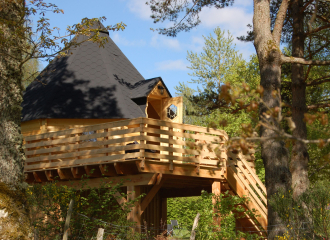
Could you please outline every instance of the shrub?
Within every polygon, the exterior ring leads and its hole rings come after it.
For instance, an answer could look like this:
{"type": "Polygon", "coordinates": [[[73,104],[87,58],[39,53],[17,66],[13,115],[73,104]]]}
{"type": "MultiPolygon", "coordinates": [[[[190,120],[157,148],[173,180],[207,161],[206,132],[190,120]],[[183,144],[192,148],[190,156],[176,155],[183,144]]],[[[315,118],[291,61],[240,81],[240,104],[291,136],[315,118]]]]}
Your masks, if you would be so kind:
{"type": "Polygon", "coordinates": [[[282,236],[282,239],[315,239],[330,240],[330,200],[329,181],[322,181],[310,186],[308,190],[295,200],[292,195],[292,191],[285,192],[281,192],[273,197],[270,202],[271,205],[279,215],[283,221],[287,229],[286,236],[282,236]]]}
{"type": "MultiPolygon", "coordinates": [[[[113,236],[125,236],[130,235],[130,239],[138,239],[131,230],[134,223],[127,220],[127,214],[137,199],[133,201],[128,201],[121,206],[117,202],[115,195],[118,192],[120,192],[122,184],[117,184],[111,187],[111,182],[107,184],[103,183],[99,188],[89,188],[86,190],[81,190],[87,183],[88,179],[81,180],[81,188],[77,190],[69,186],[57,186],[56,182],[48,183],[43,185],[39,184],[34,184],[28,188],[28,201],[30,205],[32,223],[34,228],[38,230],[39,239],[62,239],[66,217],[69,204],[71,199],[74,199],[74,208],[70,223],[69,234],[71,239],[91,239],[92,236],[95,236],[99,227],[105,228],[108,233],[113,236]]],[[[122,197],[126,198],[126,194],[121,193],[122,197]]]]}
{"type": "Polygon", "coordinates": [[[218,195],[210,194],[205,191],[202,191],[201,197],[177,198],[168,200],[168,221],[171,219],[177,219],[183,228],[191,229],[197,212],[201,214],[197,229],[196,230],[196,239],[239,239],[243,237],[247,239],[259,239],[259,235],[244,233],[242,231],[236,230],[236,219],[244,217],[242,214],[244,212],[252,218],[256,216],[254,211],[246,210],[242,205],[248,201],[246,197],[241,198],[238,196],[233,196],[227,191],[226,193],[218,195]],[[220,226],[213,220],[217,217],[221,219],[220,226]],[[212,198],[215,198],[215,205],[212,204],[212,198]],[[216,211],[213,210],[214,207],[216,211]]]}

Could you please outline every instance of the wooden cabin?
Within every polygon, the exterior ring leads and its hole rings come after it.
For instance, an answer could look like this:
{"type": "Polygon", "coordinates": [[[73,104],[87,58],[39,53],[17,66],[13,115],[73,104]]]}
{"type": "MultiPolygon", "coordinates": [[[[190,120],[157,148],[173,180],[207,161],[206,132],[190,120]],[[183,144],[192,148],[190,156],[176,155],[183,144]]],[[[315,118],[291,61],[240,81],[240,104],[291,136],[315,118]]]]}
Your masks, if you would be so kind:
{"type": "MultiPolygon", "coordinates": [[[[108,40],[104,47],[99,48],[96,44],[88,41],[71,50],[67,57],[55,58],[26,90],[22,107],[22,131],[25,141],[26,162],[25,166],[26,180],[29,184],[53,181],[56,177],[60,180],[58,184],[67,184],[70,179],[75,187],[82,175],[87,174],[91,178],[88,184],[97,187],[102,181],[123,182],[124,191],[129,193],[136,192],[131,197],[146,193],[145,197],[134,207],[128,217],[139,225],[145,221],[159,229],[160,220],[167,221],[167,199],[175,197],[200,196],[202,189],[217,194],[228,190],[231,194],[250,197],[251,201],[245,207],[250,210],[255,209],[260,216],[251,220],[247,215],[237,220],[237,229],[249,232],[256,232],[263,236],[267,227],[267,204],[265,187],[255,173],[253,148],[248,156],[244,156],[240,153],[228,151],[224,146],[228,138],[226,132],[182,123],[182,98],[172,96],[161,78],[144,79],[112,40],[102,24],[98,23],[96,27],[108,40]]],[[[84,41],[84,36],[77,36],[77,41],[84,41]]]]}

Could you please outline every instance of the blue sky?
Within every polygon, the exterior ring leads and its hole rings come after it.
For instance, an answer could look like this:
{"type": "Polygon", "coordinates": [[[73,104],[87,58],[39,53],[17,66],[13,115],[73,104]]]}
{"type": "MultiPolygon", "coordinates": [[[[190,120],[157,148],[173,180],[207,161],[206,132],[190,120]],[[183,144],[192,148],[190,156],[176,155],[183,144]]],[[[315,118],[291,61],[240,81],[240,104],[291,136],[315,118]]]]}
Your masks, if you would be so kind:
{"type": "MultiPolygon", "coordinates": [[[[154,24],[150,17],[151,13],[149,7],[144,3],[148,0],[57,0],[52,2],[60,8],[64,10],[64,14],[50,14],[47,16],[50,20],[51,26],[56,26],[60,28],[60,34],[65,34],[65,30],[68,25],[72,25],[78,22],[85,17],[91,18],[104,16],[108,19],[102,24],[107,25],[112,25],[118,22],[124,22],[127,26],[123,32],[110,32],[110,36],[142,75],[146,79],[161,76],[173,96],[175,93],[174,87],[180,82],[186,82],[190,80],[187,67],[189,63],[186,59],[187,51],[200,52],[204,44],[203,35],[208,36],[218,26],[225,31],[229,30],[234,37],[244,35],[247,30],[246,24],[252,23],[253,11],[252,1],[246,0],[235,0],[234,6],[223,9],[207,8],[202,11],[200,15],[201,23],[197,28],[187,32],[182,32],[175,38],[166,37],[150,30],[150,28],[156,28],[162,26],[170,26],[168,22],[162,25],[154,24]]],[[[236,48],[243,54],[243,58],[248,60],[250,55],[255,53],[252,43],[245,43],[235,40],[236,48]]]]}

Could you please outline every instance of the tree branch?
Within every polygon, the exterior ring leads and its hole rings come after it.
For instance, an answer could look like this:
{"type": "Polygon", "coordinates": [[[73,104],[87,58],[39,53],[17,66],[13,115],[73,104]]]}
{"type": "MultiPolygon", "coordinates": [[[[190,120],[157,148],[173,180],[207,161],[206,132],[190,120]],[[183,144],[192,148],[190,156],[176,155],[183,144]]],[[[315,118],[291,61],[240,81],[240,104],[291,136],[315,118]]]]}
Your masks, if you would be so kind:
{"type": "Polygon", "coordinates": [[[316,104],[307,106],[308,109],[315,109],[327,107],[330,107],[330,103],[326,103],[322,104],[316,104]]]}
{"type": "Polygon", "coordinates": [[[307,60],[303,58],[299,58],[290,56],[290,57],[282,55],[281,58],[281,62],[284,63],[295,63],[305,65],[330,65],[330,60],[307,60]]]}
{"type": "Polygon", "coordinates": [[[311,34],[316,33],[320,31],[325,29],[330,28],[330,24],[328,24],[323,26],[313,29],[315,30],[308,31],[310,32],[305,33],[305,36],[309,36],[311,34]]]}
{"type": "Polygon", "coordinates": [[[305,7],[304,5],[300,12],[302,15],[306,9],[314,0],[311,0],[309,1],[305,4],[305,7]]]}
{"type": "Polygon", "coordinates": [[[313,86],[321,84],[326,82],[330,82],[330,75],[329,75],[327,76],[326,76],[316,79],[311,82],[307,83],[306,86],[313,86]]]}
{"type": "Polygon", "coordinates": [[[283,0],[280,7],[278,12],[277,15],[273,31],[273,36],[277,45],[279,46],[281,37],[282,30],[285,18],[286,18],[286,13],[288,8],[289,2],[289,0],[283,0]]]}
{"type": "Polygon", "coordinates": [[[308,28],[310,32],[314,31],[312,29],[312,24],[314,23],[317,13],[318,8],[318,4],[319,0],[316,0],[315,8],[312,16],[309,22],[308,23],[308,28]]]}

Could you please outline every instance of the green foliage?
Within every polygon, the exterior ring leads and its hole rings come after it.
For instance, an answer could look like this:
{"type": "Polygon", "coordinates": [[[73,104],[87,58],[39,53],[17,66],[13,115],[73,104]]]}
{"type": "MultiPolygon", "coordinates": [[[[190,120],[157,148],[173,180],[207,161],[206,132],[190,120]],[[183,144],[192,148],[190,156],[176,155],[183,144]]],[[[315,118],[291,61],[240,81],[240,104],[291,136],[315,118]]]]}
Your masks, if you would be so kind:
{"type": "MultiPolygon", "coordinates": [[[[187,85],[181,82],[176,88],[176,94],[183,97],[185,110],[183,116],[184,123],[207,127],[212,127],[225,130],[229,137],[240,136],[242,133],[242,125],[255,127],[258,121],[255,111],[248,111],[244,109],[251,101],[253,97],[242,94],[239,95],[238,89],[257,89],[260,79],[259,63],[256,55],[251,56],[250,62],[246,62],[235,48],[232,35],[228,32],[226,33],[219,28],[216,28],[213,35],[204,38],[205,44],[201,53],[188,52],[187,59],[190,63],[192,81],[187,85]],[[223,92],[222,87],[228,83],[231,87],[230,93],[234,96],[229,103],[222,98],[223,92]]],[[[260,179],[264,182],[265,172],[260,152],[260,147],[256,146],[256,171],[260,179]]]]}
{"type": "Polygon", "coordinates": [[[170,224],[170,220],[178,220],[179,223],[183,228],[190,229],[192,228],[194,219],[197,213],[198,212],[202,212],[205,208],[210,209],[212,209],[212,202],[208,199],[204,199],[200,197],[183,197],[181,198],[170,198],[167,200],[167,204],[168,214],[167,213],[168,224],[170,224]]]}
{"type": "Polygon", "coordinates": [[[210,194],[203,190],[200,197],[176,198],[168,199],[168,223],[174,219],[178,220],[181,228],[186,229],[191,229],[195,218],[198,211],[201,215],[196,232],[196,239],[239,239],[244,236],[247,239],[256,239],[260,238],[256,235],[247,234],[240,231],[241,230],[236,231],[236,219],[244,217],[243,212],[252,218],[256,216],[254,212],[245,209],[242,205],[247,203],[248,199],[244,197],[234,196],[230,195],[228,191],[226,193],[218,195],[210,194]],[[213,221],[217,218],[221,218],[220,226],[213,221]],[[212,198],[215,203],[213,206],[212,202],[212,198]]]}
{"type": "MultiPolygon", "coordinates": [[[[31,216],[33,227],[38,230],[40,238],[61,239],[64,229],[64,225],[66,218],[68,207],[71,199],[75,200],[73,212],[70,223],[70,239],[89,239],[97,234],[97,228],[101,227],[104,228],[114,236],[121,237],[129,235],[131,240],[137,238],[131,230],[134,223],[127,220],[127,214],[136,201],[142,197],[142,196],[132,201],[129,201],[121,206],[117,202],[116,197],[114,197],[115,192],[120,192],[121,184],[112,185],[104,183],[98,188],[89,188],[86,190],[81,190],[87,183],[88,180],[81,180],[81,189],[76,190],[68,186],[57,186],[56,183],[48,183],[44,185],[38,184],[34,184],[28,188],[28,202],[31,208],[31,216]]],[[[122,197],[126,197],[126,194],[121,193],[122,197]]]]}
{"type": "MultiPolygon", "coordinates": [[[[236,101],[228,105],[224,100],[219,98],[221,94],[221,88],[225,83],[229,83],[233,89],[243,88],[243,84],[247,83],[251,89],[256,88],[260,80],[259,74],[258,61],[256,56],[252,56],[251,60],[248,64],[243,60],[241,55],[235,49],[233,42],[233,38],[228,31],[227,36],[225,36],[225,32],[219,28],[215,28],[214,34],[204,38],[205,45],[201,53],[188,52],[187,59],[190,63],[192,80],[188,86],[181,82],[176,88],[176,94],[184,97],[184,106],[185,104],[184,119],[185,123],[203,126],[209,126],[212,122],[214,127],[220,128],[225,130],[229,136],[239,136],[242,123],[246,124],[251,123],[251,115],[245,111],[236,112],[236,101]]],[[[233,93],[235,96],[235,89],[233,93]]]]}
{"type": "MultiPolygon", "coordinates": [[[[309,178],[312,183],[324,180],[329,179],[330,175],[330,145],[328,144],[323,146],[320,144],[310,144],[308,150],[309,155],[310,159],[309,164],[309,178]]],[[[308,139],[326,139],[330,138],[330,134],[329,130],[328,125],[324,125],[318,120],[317,120],[311,124],[307,124],[308,134],[308,139]]],[[[327,113],[327,117],[329,116],[327,113]]]]}
{"type": "Polygon", "coordinates": [[[270,200],[270,204],[279,215],[285,224],[287,229],[286,238],[282,239],[323,239],[330,240],[330,200],[329,181],[320,181],[310,186],[309,189],[296,199],[293,200],[292,191],[286,192],[281,192],[277,194],[270,200]]]}

